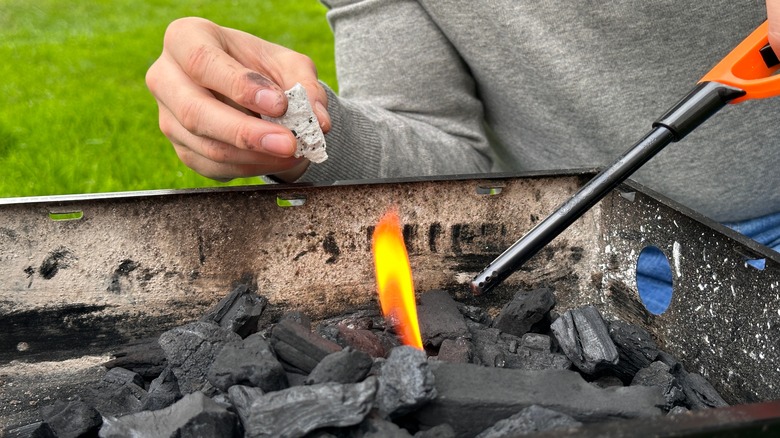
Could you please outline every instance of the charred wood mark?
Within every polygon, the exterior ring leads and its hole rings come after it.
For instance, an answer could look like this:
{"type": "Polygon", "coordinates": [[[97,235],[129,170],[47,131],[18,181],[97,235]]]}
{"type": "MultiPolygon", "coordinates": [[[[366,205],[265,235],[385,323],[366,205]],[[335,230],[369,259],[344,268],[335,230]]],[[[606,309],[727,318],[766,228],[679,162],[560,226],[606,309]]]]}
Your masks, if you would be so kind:
{"type": "Polygon", "coordinates": [[[574,246],[570,248],[570,258],[572,262],[576,263],[581,261],[584,255],[584,248],[576,246],[574,246]]]}
{"type": "Polygon", "coordinates": [[[455,224],[450,227],[451,237],[451,243],[452,251],[456,254],[462,254],[472,252],[484,252],[497,253],[506,249],[504,248],[507,232],[504,224],[490,223],[483,223],[478,225],[474,224],[455,224]],[[471,246],[471,248],[463,248],[466,246],[471,246]]]}
{"type": "Polygon", "coordinates": [[[206,258],[206,253],[204,245],[204,243],[202,235],[198,235],[198,245],[199,261],[200,265],[204,265],[206,258]]]}
{"type": "Polygon", "coordinates": [[[340,249],[336,242],[335,237],[333,232],[329,232],[323,241],[323,249],[331,256],[324,262],[327,264],[331,264],[335,263],[340,255],[340,249]]]}
{"type": "Polygon", "coordinates": [[[0,235],[4,236],[10,239],[10,240],[14,240],[18,239],[19,234],[15,230],[3,227],[0,227],[0,235]]]}
{"type": "Polygon", "coordinates": [[[650,325],[655,317],[647,311],[641,302],[636,291],[619,281],[611,280],[606,286],[615,305],[614,307],[617,311],[618,316],[628,322],[635,323],[645,326],[650,325]]]}
{"type": "Polygon", "coordinates": [[[123,278],[127,278],[131,272],[138,268],[138,263],[130,259],[126,259],[121,261],[119,265],[113,273],[110,278],[111,278],[109,285],[107,289],[108,291],[116,294],[120,294],[122,289],[121,280],[123,278]]]}
{"type": "Polygon", "coordinates": [[[1,365],[13,360],[30,359],[41,361],[51,361],[72,358],[75,351],[80,355],[94,353],[104,354],[108,349],[124,344],[129,340],[126,333],[133,333],[133,337],[140,337],[156,335],[179,321],[171,315],[155,317],[140,314],[109,314],[111,306],[101,305],[72,304],[51,308],[39,309],[3,315],[0,321],[0,361],[1,365]],[[23,342],[27,348],[20,351],[16,347],[23,342]],[[137,331],[140,327],[143,333],[137,331]]]}
{"type": "Polygon", "coordinates": [[[60,269],[64,269],[70,267],[70,262],[76,258],[69,250],[63,247],[61,247],[49,253],[49,254],[39,267],[38,272],[41,277],[48,280],[54,277],[60,269]]]}
{"type": "Polygon", "coordinates": [[[428,242],[429,248],[432,253],[437,253],[437,243],[436,245],[437,240],[442,233],[443,232],[441,224],[437,222],[430,225],[428,232],[428,242]]]}
{"type": "Polygon", "coordinates": [[[417,224],[405,224],[403,227],[402,232],[404,243],[408,253],[417,252],[415,242],[417,240],[418,228],[419,228],[417,224]]]}

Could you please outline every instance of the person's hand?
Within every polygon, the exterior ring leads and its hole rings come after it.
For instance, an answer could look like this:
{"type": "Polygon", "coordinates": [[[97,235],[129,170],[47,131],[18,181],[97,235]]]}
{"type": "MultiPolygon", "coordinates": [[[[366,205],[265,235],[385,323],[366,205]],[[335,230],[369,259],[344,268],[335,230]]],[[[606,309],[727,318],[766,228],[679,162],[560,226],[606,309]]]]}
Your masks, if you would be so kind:
{"type": "Polygon", "coordinates": [[[237,177],[274,174],[285,180],[294,180],[304,172],[309,163],[306,159],[293,157],[296,141],[291,131],[284,127],[261,119],[256,114],[278,117],[286,112],[287,101],[283,91],[299,82],[305,87],[312,106],[324,132],[330,130],[330,119],[327,113],[327,95],[317,80],[316,68],[308,57],[240,31],[222,27],[204,19],[184,18],[171,23],[165,34],[162,54],[147,71],[146,84],[158,103],[160,129],[171,142],[182,162],[200,174],[217,180],[227,180],[237,177]]]}
{"type": "Polygon", "coordinates": [[[766,0],[767,15],[769,28],[768,31],[768,36],[769,42],[777,56],[780,57],[780,0],[766,0]]]}

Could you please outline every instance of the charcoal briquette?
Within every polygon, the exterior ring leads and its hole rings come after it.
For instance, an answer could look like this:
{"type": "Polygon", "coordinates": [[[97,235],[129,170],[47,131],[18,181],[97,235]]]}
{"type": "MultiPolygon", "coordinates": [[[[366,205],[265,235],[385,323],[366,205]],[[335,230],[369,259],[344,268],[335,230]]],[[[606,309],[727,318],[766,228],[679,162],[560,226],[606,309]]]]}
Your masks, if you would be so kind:
{"type": "Polygon", "coordinates": [[[492,426],[481,432],[476,438],[508,438],[561,429],[563,428],[572,429],[579,427],[583,424],[568,415],[536,405],[532,405],[523,409],[518,413],[497,422],[492,426]]]}
{"type": "Polygon", "coordinates": [[[555,304],[555,299],[552,291],[546,288],[542,288],[530,291],[521,291],[515,294],[512,300],[504,306],[498,316],[493,323],[493,327],[497,328],[503,332],[518,336],[522,336],[530,331],[533,326],[543,320],[545,316],[555,304]]]}
{"type": "Polygon", "coordinates": [[[630,382],[637,371],[650,365],[658,356],[659,351],[655,342],[647,331],[636,325],[619,320],[614,320],[609,322],[609,333],[616,347],[619,354],[619,361],[612,367],[612,371],[619,376],[625,381],[630,382]]]}
{"type": "Polygon", "coordinates": [[[340,345],[344,345],[365,353],[373,357],[383,357],[387,354],[381,338],[377,334],[370,330],[362,328],[357,328],[351,327],[345,324],[338,324],[337,327],[339,340],[341,340],[340,345]]]}
{"type": "Polygon", "coordinates": [[[319,362],[327,355],[343,348],[337,344],[328,340],[290,319],[285,319],[275,325],[271,332],[271,344],[279,360],[289,371],[301,371],[305,374],[310,373],[319,362]],[[287,368],[287,363],[293,368],[287,368]]]}
{"type": "Polygon", "coordinates": [[[236,333],[243,337],[248,336],[256,331],[258,322],[268,302],[267,298],[257,295],[256,290],[256,284],[251,280],[246,283],[237,285],[233,290],[200,318],[201,321],[213,322],[221,327],[236,333]]]}
{"type": "Polygon", "coordinates": [[[449,423],[460,437],[474,436],[498,421],[508,417],[531,405],[536,404],[568,415],[579,421],[591,422],[658,415],[663,412],[657,407],[663,405],[664,399],[659,388],[641,386],[607,389],[599,389],[589,384],[576,372],[561,370],[532,371],[487,367],[470,364],[452,364],[444,362],[431,362],[431,369],[433,373],[437,397],[412,414],[420,423],[422,429],[444,423],[449,423]]]}
{"type": "Polygon", "coordinates": [[[348,347],[340,351],[332,353],[321,360],[305,380],[305,384],[309,385],[328,382],[343,383],[355,383],[361,381],[367,376],[371,369],[373,364],[373,358],[366,353],[348,347]]]}
{"type": "Polygon", "coordinates": [[[418,431],[414,436],[414,438],[455,438],[456,434],[453,428],[449,424],[443,423],[445,424],[440,424],[425,430],[418,431]]]}
{"type": "Polygon", "coordinates": [[[212,322],[196,321],[167,331],[160,336],[159,343],[165,353],[169,365],[177,380],[180,390],[186,394],[204,390],[209,396],[214,390],[207,378],[208,370],[218,354],[227,343],[241,340],[240,336],[232,331],[221,327],[212,322]]]}
{"type": "Polygon", "coordinates": [[[265,394],[260,388],[241,385],[234,385],[229,388],[227,394],[242,424],[246,425],[249,419],[252,404],[259,398],[265,394]]]}
{"type": "Polygon", "coordinates": [[[421,335],[424,345],[438,348],[444,339],[455,339],[469,336],[469,332],[463,317],[456,303],[447,291],[441,290],[433,290],[421,294],[418,301],[417,312],[421,335]]]}
{"type": "Polygon", "coordinates": [[[249,419],[245,424],[246,436],[250,438],[269,437],[300,437],[316,429],[327,427],[341,427],[350,426],[360,423],[372,408],[377,386],[377,379],[372,376],[362,382],[353,384],[326,383],[314,385],[292,387],[287,389],[266,394],[256,399],[250,409],[249,419]]]}
{"type": "Polygon", "coordinates": [[[668,365],[660,361],[656,361],[641,369],[634,375],[631,385],[655,386],[660,388],[663,392],[664,397],[666,401],[665,408],[667,410],[682,402],[685,398],[684,392],[677,380],[671,373],[668,365]]]}
{"type": "Polygon", "coordinates": [[[618,362],[619,358],[618,352],[613,341],[610,336],[608,328],[599,311],[594,306],[585,306],[567,311],[551,324],[551,328],[560,346],[564,353],[578,369],[587,374],[593,374],[598,371],[614,365],[618,362]]]}
{"type": "Polygon", "coordinates": [[[362,438],[412,438],[412,435],[406,430],[392,422],[369,414],[361,423],[350,430],[351,433],[362,438]]]}
{"type": "Polygon", "coordinates": [[[208,372],[207,378],[213,386],[223,391],[234,385],[244,385],[257,387],[267,392],[283,389],[288,387],[287,375],[284,369],[277,359],[268,342],[259,334],[253,334],[244,339],[227,343],[216,356],[208,372]]]}
{"type": "Polygon", "coordinates": [[[152,411],[162,409],[171,405],[181,398],[182,396],[175,376],[170,368],[165,368],[160,375],[151,382],[148,391],[146,400],[141,410],[148,410],[152,411]]]}
{"type": "Polygon", "coordinates": [[[117,367],[109,370],[102,379],[89,389],[89,396],[86,400],[104,416],[118,416],[141,411],[147,402],[148,394],[144,387],[144,381],[136,372],[117,367]]]}
{"type": "MultiPolygon", "coordinates": [[[[56,400],[54,404],[40,407],[39,410],[42,420],[50,430],[54,432],[55,436],[62,438],[74,438],[88,436],[94,436],[100,428],[103,422],[101,414],[94,408],[80,399],[70,400],[71,401],[56,400]]],[[[41,426],[40,433],[46,433],[46,426],[41,426]]]]}
{"type": "Polygon", "coordinates": [[[382,366],[376,398],[377,408],[382,416],[391,418],[403,415],[412,411],[427,403],[436,397],[436,390],[434,386],[434,379],[425,352],[410,346],[402,346],[393,349],[382,366]]]}
{"type": "Polygon", "coordinates": [[[164,352],[159,345],[157,339],[154,339],[130,344],[119,350],[113,353],[115,358],[103,364],[108,369],[119,367],[138,373],[143,379],[152,380],[161,373],[167,364],[164,352]]]}
{"type": "Polygon", "coordinates": [[[465,338],[458,338],[454,340],[445,339],[442,343],[439,349],[437,359],[443,361],[455,363],[469,363],[472,361],[473,349],[474,348],[471,342],[465,338]]]}
{"type": "Polygon", "coordinates": [[[187,395],[169,407],[155,411],[145,411],[117,418],[107,418],[100,430],[100,437],[107,438],[122,438],[131,436],[148,437],[197,437],[236,437],[240,429],[237,416],[200,392],[195,392],[187,395]]]}

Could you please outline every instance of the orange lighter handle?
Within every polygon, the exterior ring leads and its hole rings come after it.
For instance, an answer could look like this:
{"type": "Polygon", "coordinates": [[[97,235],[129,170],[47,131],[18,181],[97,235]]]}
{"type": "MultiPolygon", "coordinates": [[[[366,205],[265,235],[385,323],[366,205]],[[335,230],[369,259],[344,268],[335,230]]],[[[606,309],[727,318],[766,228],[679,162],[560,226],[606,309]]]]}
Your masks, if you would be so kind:
{"type": "Polygon", "coordinates": [[[780,64],[768,67],[760,51],[768,44],[768,22],[764,22],[736,47],[698,82],[717,82],[742,89],[747,92],[744,96],[734,99],[729,103],[738,103],[746,100],[772,97],[780,95],[780,75],[772,76],[780,68],[780,64]]]}

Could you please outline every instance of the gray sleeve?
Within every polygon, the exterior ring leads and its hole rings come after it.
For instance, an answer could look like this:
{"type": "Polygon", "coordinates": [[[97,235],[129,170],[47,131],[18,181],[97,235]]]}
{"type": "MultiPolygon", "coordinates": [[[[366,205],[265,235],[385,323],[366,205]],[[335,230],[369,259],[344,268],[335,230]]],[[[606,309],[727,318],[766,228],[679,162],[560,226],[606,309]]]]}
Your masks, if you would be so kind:
{"type": "Polygon", "coordinates": [[[322,0],[330,9],[327,16],[335,36],[336,65],[340,92],[339,96],[329,89],[328,110],[332,119],[332,129],[326,137],[329,159],[320,164],[312,164],[301,180],[321,181],[486,172],[490,170],[489,148],[483,124],[483,109],[468,67],[418,2],[410,0],[322,0]]]}

